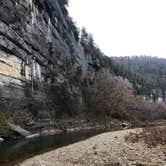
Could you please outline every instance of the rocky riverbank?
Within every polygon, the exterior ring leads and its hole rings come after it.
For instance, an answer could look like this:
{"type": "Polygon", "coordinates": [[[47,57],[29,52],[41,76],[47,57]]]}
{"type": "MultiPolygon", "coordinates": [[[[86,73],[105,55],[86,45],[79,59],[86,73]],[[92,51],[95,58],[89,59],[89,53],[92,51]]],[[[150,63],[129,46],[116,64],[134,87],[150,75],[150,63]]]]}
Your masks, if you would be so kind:
{"type": "Polygon", "coordinates": [[[166,148],[165,145],[161,146],[159,145],[156,147],[151,148],[146,144],[142,141],[136,143],[128,142],[124,138],[131,132],[137,132],[137,133],[142,131],[142,129],[129,129],[131,130],[126,130],[106,133],[96,136],[84,141],[77,143],[55,150],[49,152],[29,159],[17,165],[20,166],[39,166],[37,165],[46,166],[84,166],[88,165],[95,166],[112,166],[118,165],[121,166],[129,166],[127,165],[134,166],[165,166],[166,160],[166,156],[164,152],[166,148]]]}
{"type": "Polygon", "coordinates": [[[115,119],[111,119],[111,121],[109,118],[97,119],[88,120],[84,119],[76,119],[72,118],[74,119],[61,119],[56,122],[53,124],[47,123],[43,123],[46,125],[44,126],[41,125],[40,127],[36,126],[34,126],[33,130],[29,128],[22,128],[22,126],[16,125],[13,123],[8,123],[9,128],[9,132],[8,137],[5,137],[5,139],[17,139],[15,140],[22,139],[31,139],[37,137],[43,136],[54,135],[64,133],[77,132],[86,130],[91,130],[110,131],[121,130],[122,128],[122,122],[115,119]]]}

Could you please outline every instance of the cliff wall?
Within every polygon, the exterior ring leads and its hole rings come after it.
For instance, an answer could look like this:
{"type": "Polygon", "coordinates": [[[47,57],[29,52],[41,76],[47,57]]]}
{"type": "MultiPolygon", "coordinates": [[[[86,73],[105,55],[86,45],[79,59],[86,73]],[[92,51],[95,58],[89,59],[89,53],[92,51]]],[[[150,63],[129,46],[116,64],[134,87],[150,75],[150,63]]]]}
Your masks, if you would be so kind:
{"type": "Polygon", "coordinates": [[[0,106],[1,112],[3,112],[17,123],[29,129],[29,124],[33,129],[34,126],[46,126],[44,122],[53,124],[60,111],[71,114],[78,114],[85,109],[82,86],[86,77],[91,78],[94,76],[96,65],[93,65],[95,59],[92,54],[86,52],[84,48],[80,43],[73,30],[73,26],[74,24],[68,14],[66,6],[61,4],[62,1],[56,0],[1,0],[0,3],[0,106]],[[51,123],[51,119],[54,121],[51,123]]]}
{"type": "Polygon", "coordinates": [[[87,71],[89,66],[88,63],[92,61],[91,55],[85,55],[83,47],[79,43],[75,38],[71,28],[70,27],[70,18],[62,9],[57,0],[2,0],[0,3],[0,77],[1,77],[0,81],[1,89],[4,95],[8,94],[8,91],[12,91],[16,88],[20,95],[24,95],[22,90],[23,90],[26,82],[35,80],[40,83],[53,81],[62,83],[66,78],[65,76],[66,74],[62,68],[67,64],[64,63],[73,63],[69,66],[71,67],[71,72],[76,72],[76,70],[81,70],[81,74],[85,74],[87,71]]]}

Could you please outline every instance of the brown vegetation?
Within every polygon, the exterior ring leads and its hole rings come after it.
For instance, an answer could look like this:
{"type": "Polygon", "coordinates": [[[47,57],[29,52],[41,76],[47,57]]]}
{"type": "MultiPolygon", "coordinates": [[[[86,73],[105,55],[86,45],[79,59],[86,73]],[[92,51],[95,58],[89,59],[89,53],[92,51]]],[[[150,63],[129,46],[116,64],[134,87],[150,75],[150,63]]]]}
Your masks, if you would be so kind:
{"type": "Polygon", "coordinates": [[[96,71],[93,78],[89,79],[87,78],[86,83],[87,81],[87,87],[85,93],[85,103],[87,104],[87,108],[88,112],[90,112],[100,116],[101,115],[106,115],[117,119],[130,121],[135,126],[142,123],[142,122],[158,120],[162,119],[166,119],[166,104],[162,103],[155,103],[148,101],[145,100],[141,97],[134,95],[133,89],[125,84],[125,81],[116,79],[112,73],[107,69],[101,69],[97,71],[96,71]]]}
{"type": "Polygon", "coordinates": [[[138,118],[142,121],[151,121],[163,119],[166,119],[166,104],[164,103],[151,103],[146,101],[140,100],[138,104],[139,105],[138,110],[138,118]]]}
{"type": "Polygon", "coordinates": [[[156,128],[144,128],[142,131],[142,132],[131,133],[125,137],[125,140],[133,143],[136,143],[140,141],[144,141],[149,147],[154,147],[158,145],[166,145],[166,129],[162,127],[158,127],[156,128]]]}
{"type": "Polygon", "coordinates": [[[86,98],[89,110],[96,113],[96,115],[107,114],[105,115],[111,116],[118,119],[122,119],[131,120],[133,117],[133,113],[136,111],[137,107],[137,99],[133,94],[132,89],[126,86],[122,83],[115,79],[111,73],[107,70],[101,70],[97,72],[96,73],[93,83],[89,85],[87,89],[87,96],[86,98]]]}
{"type": "Polygon", "coordinates": [[[153,120],[160,119],[166,119],[166,104],[164,103],[157,103],[159,104],[155,104],[152,111],[152,116],[153,120]]]}

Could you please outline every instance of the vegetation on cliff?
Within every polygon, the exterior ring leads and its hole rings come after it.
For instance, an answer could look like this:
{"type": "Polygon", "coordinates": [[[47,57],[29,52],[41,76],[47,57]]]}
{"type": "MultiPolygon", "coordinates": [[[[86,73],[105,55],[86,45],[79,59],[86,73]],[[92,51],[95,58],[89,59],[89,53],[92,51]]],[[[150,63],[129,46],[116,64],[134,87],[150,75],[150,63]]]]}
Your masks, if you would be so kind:
{"type": "MultiPolygon", "coordinates": [[[[0,41],[0,49],[3,48],[4,54],[8,57],[9,53],[18,60],[17,64],[21,64],[21,71],[17,73],[18,78],[11,78],[18,80],[15,82],[10,82],[7,86],[12,103],[13,108],[7,109],[7,114],[13,118],[15,122],[24,126],[22,127],[32,128],[37,124],[38,128],[42,128],[39,124],[45,125],[45,121],[52,121],[53,125],[57,118],[67,114],[69,116],[80,116],[87,117],[84,115],[92,114],[97,117],[105,116],[122,120],[127,120],[133,122],[165,118],[166,107],[164,103],[160,104],[151,103],[142,99],[142,95],[149,96],[153,95],[153,101],[155,101],[158,90],[161,91],[163,101],[165,98],[165,69],[163,64],[159,67],[157,72],[154,68],[156,60],[152,68],[144,63],[139,71],[140,65],[135,65],[135,70],[132,64],[130,69],[123,64],[105,55],[95,43],[92,34],[88,33],[84,27],[81,31],[69,15],[67,10],[68,0],[46,1],[34,1],[28,5],[29,1],[25,2],[21,1],[11,3],[8,1],[2,4],[2,10],[0,14],[7,24],[1,21],[0,23],[4,26],[4,33],[6,37],[0,38],[7,42],[0,41]],[[23,99],[17,99],[13,89],[9,85],[19,88],[24,92],[23,99]],[[15,14],[9,13],[10,19],[7,15],[3,15],[5,9],[11,9],[15,14]],[[21,21],[16,19],[10,22],[15,15],[19,16],[21,21]],[[5,31],[10,26],[11,31],[5,31]],[[24,8],[29,12],[24,13],[24,8]],[[142,74],[145,70],[145,76],[142,74]],[[16,106],[14,103],[20,103],[16,106]],[[37,72],[33,71],[38,68],[37,72]],[[11,44],[5,44],[9,42],[11,44]]],[[[9,67],[18,65],[12,63],[9,67]]],[[[5,108],[11,106],[7,103],[5,108]]],[[[2,105],[1,112],[5,112],[4,111],[2,105]]],[[[12,68],[10,71],[17,70],[12,68]]],[[[9,78],[4,77],[8,80],[9,78]]]]}
{"type": "Polygon", "coordinates": [[[4,114],[0,113],[0,137],[7,136],[9,129],[8,124],[8,120],[4,114]]]}

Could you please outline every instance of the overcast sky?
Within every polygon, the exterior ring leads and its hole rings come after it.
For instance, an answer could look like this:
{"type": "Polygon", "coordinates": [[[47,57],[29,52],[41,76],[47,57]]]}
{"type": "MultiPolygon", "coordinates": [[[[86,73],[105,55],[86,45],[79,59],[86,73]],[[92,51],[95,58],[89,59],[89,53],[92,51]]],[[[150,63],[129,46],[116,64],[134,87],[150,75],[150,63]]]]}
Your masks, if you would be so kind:
{"type": "Polygon", "coordinates": [[[109,56],[146,55],[157,56],[166,58],[166,0],[69,0],[69,8],[70,14],[74,19],[77,23],[79,27],[84,26],[88,32],[92,33],[96,42],[105,54],[109,56]]]}

